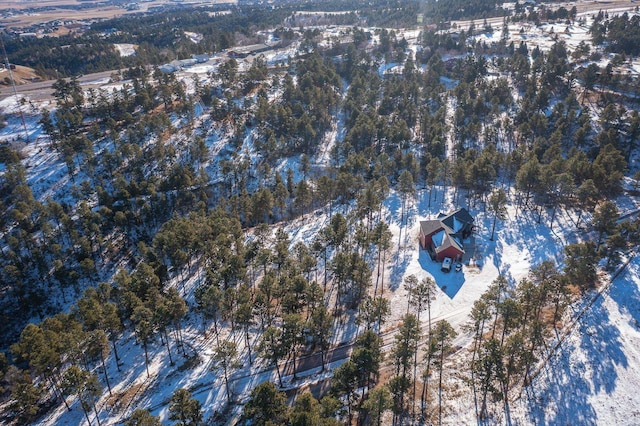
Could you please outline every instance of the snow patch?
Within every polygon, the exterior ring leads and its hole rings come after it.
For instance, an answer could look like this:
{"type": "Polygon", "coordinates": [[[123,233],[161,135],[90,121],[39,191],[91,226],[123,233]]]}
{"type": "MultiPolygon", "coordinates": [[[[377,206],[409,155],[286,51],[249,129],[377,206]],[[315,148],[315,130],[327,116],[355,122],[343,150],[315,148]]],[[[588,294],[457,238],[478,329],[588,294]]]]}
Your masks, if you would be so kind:
{"type": "Polygon", "coordinates": [[[127,43],[117,43],[113,45],[118,51],[121,57],[135,56],[136,52],[136,45],[127,43]]]}

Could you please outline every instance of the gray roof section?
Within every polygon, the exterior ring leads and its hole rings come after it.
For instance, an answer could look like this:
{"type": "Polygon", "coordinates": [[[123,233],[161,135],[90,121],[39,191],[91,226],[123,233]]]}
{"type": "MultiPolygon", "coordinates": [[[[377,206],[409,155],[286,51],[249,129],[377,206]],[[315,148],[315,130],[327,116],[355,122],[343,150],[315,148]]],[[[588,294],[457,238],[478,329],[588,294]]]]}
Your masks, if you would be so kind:
{"type": "Polygon", "coordinates": [[[461,208],[451,213],[442,218],[441,221],[450,228],[457,232],[460,230],[455,225],[455,220],[459,221],[462,225],[466,226],[474,224],[474,219],[465,208],[461,208]]]}
{"type": "Polygon", "coordinates": [[[442,252],[449,247],[453,247],[457,249],[462,253],[464,253],[464,249],[462,244],[460,240],[456,236],[451,234],[447,233],[443,240],[442,244],[435,249],[436,253],[442,252]]]}
{"type": "Polygon", "coordinates": [[[421,221],[420,224],[423,235],[429,235],[437,231],[443,227],[442,221],[438,220],[427,220],[425,221],[421,221]]]}

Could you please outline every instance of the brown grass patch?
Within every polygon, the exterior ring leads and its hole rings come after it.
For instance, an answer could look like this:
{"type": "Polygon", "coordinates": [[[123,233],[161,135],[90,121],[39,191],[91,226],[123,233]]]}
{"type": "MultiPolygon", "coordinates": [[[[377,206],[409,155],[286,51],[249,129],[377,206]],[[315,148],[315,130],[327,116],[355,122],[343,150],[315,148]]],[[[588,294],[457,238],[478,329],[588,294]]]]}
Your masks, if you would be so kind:
{"type": "Polygon", "coordinates": [[[112,396],[107,399],[107,404],[112,407],[118,410],[131,405],[137,397],[145,391],[148,385],[146,381],[145,381],[132,385],[123,391],[119,392],[114,392],[112,396]]]}
{"type": "MultiPolygon", "coordinates": [[[[41,80],[41,78],[37,76],[34,69],[24,66],[16,65],[15,69],[11,69],[11,74],[17,85],[19,85],[41,80]]],[[[9,70],[4,69],[0,69],[0,85],[6,86],[4,79],[10,77],[9,70]]]]}
{"type": "MultiPolygon", "coordinates": [[[[19,10],[23,10],[46,7],[52,8],[48,10],[41,10],[36,14],[13,15],[5,19],[0,19],[0,24],[10,28],[21,28],[33,25],[50,22],[56,20],[71,20],[86,21],[98,18],[102,18],[109,19],[121,16],[135,13],[146,12],[149,8],[162,5],[173,4],[172,0],[156,0],[140,3],[140,9],[131,11],[115,6],[106,6],[97,2],[73,0],[43,0],[39,1],[11,0],[0,1],[0,11],[10,9],[19,10]],[[80,10],[73,10],[73,6],[80,6],[94,5],[94,7],[80,10]]],[[[217,4],[223,0],[212,2],[217,4]]]]}

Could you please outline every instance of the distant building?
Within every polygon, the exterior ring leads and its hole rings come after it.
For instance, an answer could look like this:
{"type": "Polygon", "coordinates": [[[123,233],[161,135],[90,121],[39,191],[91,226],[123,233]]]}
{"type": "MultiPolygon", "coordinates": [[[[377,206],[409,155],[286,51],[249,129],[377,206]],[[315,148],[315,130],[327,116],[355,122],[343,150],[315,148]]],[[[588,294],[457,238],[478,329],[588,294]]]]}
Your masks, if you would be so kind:
{"type": "Polygon", "coordinates": [[[187,68],[197,64],[197,60],[195,59],[184,59],[178,61],[179,67],[183,68],[187,68]]]}
{"type": "Polygon", "coordinates": [[[228,55],[231,57],[240,58],[244,58],[250,55],[253,55],[270,50],[272,47],[266,44],[257,44],[253,45],[245,46],[240,46],[228,49],[228,55]]]}
{"type": "Polygon", "coordinates": [[[116,28],[108,28],[110,29],[105,29],[102,33],[103,36],[107,36],[114,35],[120,33],[116,28]]]}
{"type": "Polygon", "coordinates": [[[158,68],[161,72],[166,73],[172,73],[182,69],[190,67],[198,63],[198,61],[194,58],[190,58],[192,59],[175,60],[170,63],[161,65],[158,68]]]}
{"type": "Polygon", "coordinates": [[[168,74],[172,73],[178,70],[179,69],[172,64],[164,64],[158,67],[158,69],[162,72],[168,74]]]}
{"type": "Polygon", "coordinates": [[[209,55],[203,54],[199,55],[192,55],[192,58],[198,62],[196,63],[203,63],[207,62],[210,58],[209,55]]]}
{"type": "Polygon", "coordinates": [[[441,213],[436,220],[428,220],[420,222],[420,232],[419,236],[420,244],[423,249],[428,250],[432,258],[438,261],[442,261],[446,257],[457,260],[461,259],[465,253],[464,249],[463,240],[469,237],[473,231],[474,227],[474,219],[465,208],[461,208],[447,215],[441,213]]]}

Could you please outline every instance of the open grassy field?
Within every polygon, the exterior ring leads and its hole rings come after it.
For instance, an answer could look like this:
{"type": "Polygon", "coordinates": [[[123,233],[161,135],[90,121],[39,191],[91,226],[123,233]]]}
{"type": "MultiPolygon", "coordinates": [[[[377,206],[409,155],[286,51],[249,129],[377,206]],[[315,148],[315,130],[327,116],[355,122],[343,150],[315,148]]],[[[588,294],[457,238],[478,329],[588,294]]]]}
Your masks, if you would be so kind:
{"type": "MultiPolygon", "coordinates": [[[[128,14],[144,12],[153,7],[177,3],[169,0],[155,0],[138,3],[140,9],[131,11],[112,5],[98,4],[90,1],[68,0],[44,0],[40,1],[26,0],[2,0],[0,4],[0,26],[17,29],[57,20],[76,20],[109,19],[128,14]],[[73,10],[74,5],[79,9],[73,10]],[[40,10],[45,7],[50,9],[40,10]],[[87,8],[87,5],[95,6],[87,8]],[[80,6],[85,7],[80,10],[80,6]],[[11,13],[8,11],[16,11],[11,13]]],[[[209,5],[219,3],[236,3],[236,0],[194,0],[182,2],[179,4],[196,4],[209,5]]]]}
{"type": "Polygon", "coordinates": [[[0,3],[0,10],[13,9],[17,9],[19,10],[37,7],[53,7],[60,6],[77,5],[83,3],[83,2],[76,0],[37,0],[5,0],[0,3]]]}
{"type": "MultiPolygon", "coordinates": [[[[24,84],[40,80],[33,69],[28,67],[18,65],[15,69],[11,70],[11,74],[18,85],[24,84]]],[[[2,68],[0,71],[0,84],[6,84],[4,80],[10,75],[9,70],[2,68]]]]}

